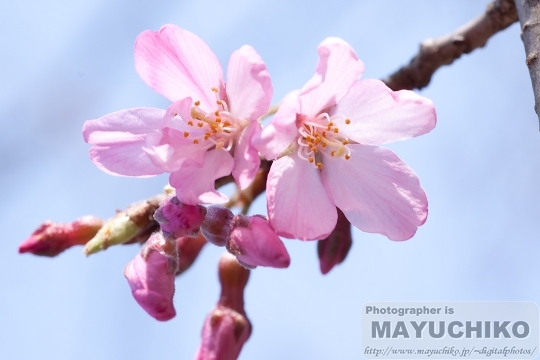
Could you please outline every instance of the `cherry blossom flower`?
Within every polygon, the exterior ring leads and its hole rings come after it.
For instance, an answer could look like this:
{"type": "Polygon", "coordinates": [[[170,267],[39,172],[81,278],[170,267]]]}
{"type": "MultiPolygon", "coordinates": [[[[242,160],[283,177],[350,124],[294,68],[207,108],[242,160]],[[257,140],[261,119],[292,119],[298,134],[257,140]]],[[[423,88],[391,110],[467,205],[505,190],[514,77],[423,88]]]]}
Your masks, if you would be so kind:
{"type": "Polygon", "coordinates": [[[364,69],[352,48],[341,39],[328,38],[318,47],[319,59],[315,74],[301,90],[287,96],[269,125],[253,138],[253,143],[267,159],[274,159],[267,181],[267,203],[269,219],[274,229],[282,236],[306,240],[325,239],[336,226],[338,207],[354,226],[366,232],[383,234],[393,241],[410,239],[427,218],[427,198],[414,172],[390,150],[376,146],[421,135],[433,129],[436,123],[435,109],[431,101],[410,91],[392,91],[379,80],[358,80],[364,69]]]}
{"type": "Polygon", "coordinates": [[[227,72],[227,84],[223,78],[223,71],[215,55],[202,40],[190,32],[173,25],[165,25],[158,31],[146,31],[138,36],[135,47],[135,60],[136,70],[144,81],[156,91],[171,100],[173,104],[166,110],[150,108],[138,108],[119,111],[85,123],[83,133],[85,141],[92,145],[90,152],[91,159],[100,169],[115,175],[144,177],[171,172],[170,184],[178,190],[177,197],[182,203],[189,204],[226,202],[227,198],[214,189],[214,179],[232,174],[241,189],[246,188],[254,178],[260,163],[257,151],[251,144],[251,137],[261,129],[257,119],[268,111],[273,92],[270,77],[263,61],[253,48],[245,45],[231,55],[227,72]]]}

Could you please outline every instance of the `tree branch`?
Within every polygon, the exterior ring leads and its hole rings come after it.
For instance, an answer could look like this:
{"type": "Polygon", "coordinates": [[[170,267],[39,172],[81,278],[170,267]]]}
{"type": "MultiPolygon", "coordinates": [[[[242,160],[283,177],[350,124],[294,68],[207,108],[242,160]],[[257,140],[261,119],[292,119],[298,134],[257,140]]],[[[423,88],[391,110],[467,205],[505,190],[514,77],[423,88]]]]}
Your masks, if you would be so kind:
{"type": "MultiPolygon", "coordinates": [[[[461,56],[485,45],[489,38],[518,20],[515,4],[513,0],[496,0],[488,5],[484,14],[453,32],[437,39],[427,39],[420,46],[419,52],[408,64],[389,76],[384,82],[393,90],[421,88],[427,86],[436,70],[444,65],[448,65],[461,56]]],[[[517,2],[538,3],[538,0],[517,0],[517,2]]]]}
{"type": "Polygon", "coordinates": [[[540,49],[540,0],[515,0],[515,3],[519,17],[522,32],[521,36],[525,47],[526,57],[526,63],[528,67],[532,83],[535,100],[535,110],[540,119],[540,63],[538,60],[540,49]]]}

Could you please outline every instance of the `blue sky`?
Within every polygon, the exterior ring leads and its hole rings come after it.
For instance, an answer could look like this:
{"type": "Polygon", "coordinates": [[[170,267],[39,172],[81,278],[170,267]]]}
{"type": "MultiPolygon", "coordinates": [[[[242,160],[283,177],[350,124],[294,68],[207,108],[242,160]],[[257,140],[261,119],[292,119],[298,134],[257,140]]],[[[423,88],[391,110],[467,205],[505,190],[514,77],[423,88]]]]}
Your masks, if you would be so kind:
{"type": "MultiPolygon", "coordinates": [[[[105,218],[131,203],[159,192],[167,178],[135,179],[109,176],[92,165],[81,132],[83,122],[123,108],[147,106],[166,108],[168,101],[148,88],[133,69],[133,44],[138,33],[170,22],[196,33],[209,44],[225,67],[232,51],[247,43],[253,46],[265,61],[273,80],[275,103],[289,91],[300,87],[312,76],[317,60],[316,46],[327,36],[340,36],[352,45],[367,67],[363,78],[382,78],[410,60],[423,39],[445,35],[482,13],[488,1],[320,1],[252,0],[221,2],[208,0],[148,1],[59,0],[46,2],[24,1],[0,3],[0,102],[0,225],[4,232],[4,250],[0,254],[0,279],[4,287],[0,299],[0,359],[191,359],[198,347],[203,320],[217,300],[219,289],[216,270],[221,249],[207,245],[194,267],[176,280],[176,319],[160,324],[141,310],[132,298],[122,268],[139,250],[137,246],[115,247],[87,259],[77,247],[51,259],[17,254],[18,245],[44,220],[66,222],[90,213],[105,218]]],[[[253,270],[246,294],[246,310],[255,328],[239,359],[361,359],[360,307],[367,301],[393,301],[540,300],[540,264],[538,260],[540,221],[540,137],[518,24],[491,38],[487,46],[439,70],[422,94],[435,102],[439,125],[428,135],[389,146],[416,171],[428,195],[430,215],[413,240],[396,244],[382,236],[355,231],[353,246],[347,260],[324,277],[319,273],[315,243],[284,240],[293,260],[288,270],[262,269],[253,270]]],[[[253,213],[265,213],[264,196],[252,208],[253,213]]]]}

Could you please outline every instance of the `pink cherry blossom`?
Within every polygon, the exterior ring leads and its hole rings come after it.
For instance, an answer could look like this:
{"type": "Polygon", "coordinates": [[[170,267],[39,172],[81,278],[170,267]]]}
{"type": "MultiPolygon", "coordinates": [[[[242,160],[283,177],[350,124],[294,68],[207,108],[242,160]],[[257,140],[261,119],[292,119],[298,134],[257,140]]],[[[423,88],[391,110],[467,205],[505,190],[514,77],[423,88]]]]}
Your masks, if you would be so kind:
{"type": "Polygon", "coordinates": [[[315,74],[299,92],[288,95],[269,125],[253,138],[253,143],[267,159],[274,159],[267,181],[267,203],[269,219],[274,229],[282,236],[307,240],[324,239],[334,230],[337,220],[338,207],[352,224],[363,231],[383,234],[393,241],[410,239],[427,218],[427,198],[414,172],[390,150],[376,146],[421,135],[433,129],[436,123],[435,109],[431,101],[410,91],[392,91],[379,80],[358,80],[364,69],[352,48],[341,39],[328,38],[318,47],[319,59],[315,74]]]}
{"type": "Polygon", "coordinates": [[[157,92],[174,102],[166,111],[152,108],[138,108],[119,111],[85,123],[83,133],[85,141],[92,145],[90,152],[91,159],[100,169],[115,175],[142,177],[152,176],[166,172],[171,173],[170,184],[178,190],[177,197],[182,203],[189,204],[226,202],[226,196],[217,192],[214,187],[214,179],[231,174],[242,190],[252,182],[260,163],[257,151],[251,144],[251,138],[261,130],[257,119],[268,111],[272,95],[272,87],[270,77],[263,61],[253,48],[245,45],[231,55],[227,72],[228,83],[224,82],[223,71],[215,55],[202,40],[190,32],[173,25],[165,25],[158,31],[146,31],[138,36],[135,46],[135,66],[142,79],[157,92]]]}

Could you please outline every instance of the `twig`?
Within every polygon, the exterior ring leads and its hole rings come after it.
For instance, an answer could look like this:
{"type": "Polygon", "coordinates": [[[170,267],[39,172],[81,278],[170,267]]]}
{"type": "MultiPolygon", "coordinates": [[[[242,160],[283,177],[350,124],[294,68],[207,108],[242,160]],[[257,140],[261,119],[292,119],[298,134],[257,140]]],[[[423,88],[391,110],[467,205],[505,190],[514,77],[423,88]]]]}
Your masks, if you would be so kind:
{"type": "Polygon", "coordinates": [[[515,3],[519,17],[522,32],[521,36],[525,47],[526,57],[526,63],[528,67],[532,83],[535,100],[535,110],[540,119],[540,63],[538,60],[540,49],[540,1],[536,0],[516,0],[515,3]]]}
{"type": "MultiPolygon", "coordinates": [[[[442,66],[450,64],[461,56],[485,45],[489,38],[518,20],[515,4],[513,0],[496,0],[488,5],[484,14],[453,32],[437,39],[428,39],[421,44],[419,52],[410,62],[383,81],[393,90],[422,88],[428,85],[434,72],[442,66]]],[[[532,3],[539,4],[536,0],[518,0],[518,2],[532,3]]]]}

